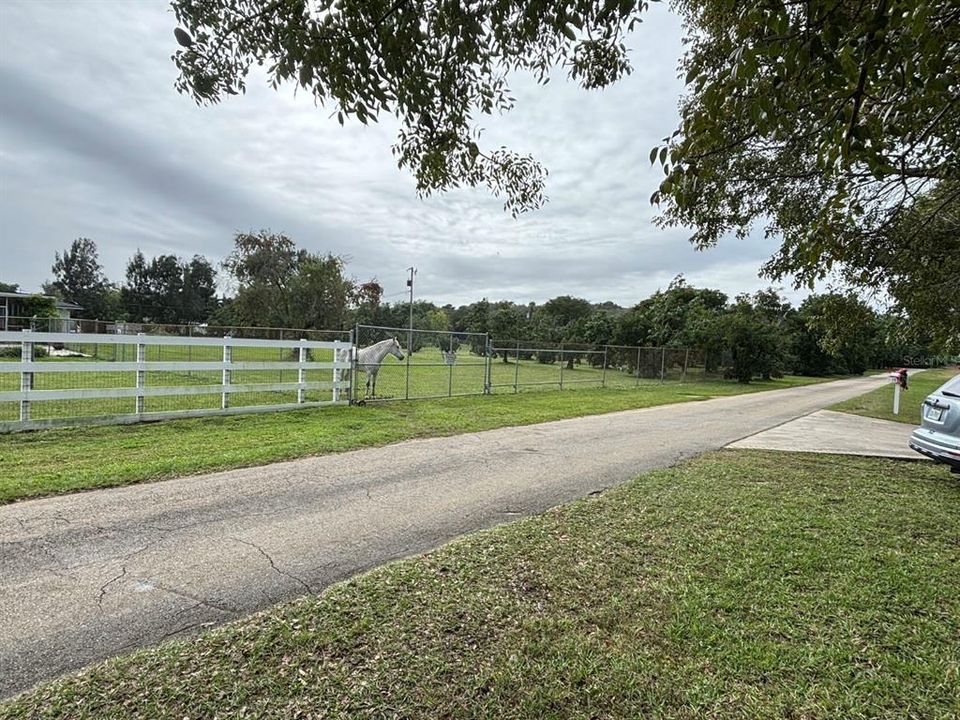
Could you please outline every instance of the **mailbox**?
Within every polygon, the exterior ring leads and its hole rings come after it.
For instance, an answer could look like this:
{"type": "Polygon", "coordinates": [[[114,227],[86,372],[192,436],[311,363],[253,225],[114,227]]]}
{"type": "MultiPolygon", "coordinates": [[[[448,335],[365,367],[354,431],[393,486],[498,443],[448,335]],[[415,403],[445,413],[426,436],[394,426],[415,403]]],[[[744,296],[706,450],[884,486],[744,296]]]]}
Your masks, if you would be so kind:
{"type": "Polygon", "coordinates": [[[905,368],[901,368],[890,375],[891,379],[895,382],[904,390],[908,390],[908,370],[905,368]]]}

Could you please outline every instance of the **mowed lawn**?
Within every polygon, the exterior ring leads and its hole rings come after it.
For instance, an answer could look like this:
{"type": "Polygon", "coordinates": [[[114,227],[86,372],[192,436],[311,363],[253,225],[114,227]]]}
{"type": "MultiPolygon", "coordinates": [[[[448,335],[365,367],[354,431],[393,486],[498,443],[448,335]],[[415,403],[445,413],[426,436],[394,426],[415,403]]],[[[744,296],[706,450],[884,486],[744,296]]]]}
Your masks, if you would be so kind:
{"type": "Polygon", "coordinates": [[[382,445],[406,439],[454,434],[745,393],[764,391],[823,381],[815,378],[790,377],[746,385],[730,382],[677,383],[624,389],[582,389],[575,392],[542,392],[373,404],[362,407],[337,406],[257,415],[188,419],[136,425],[62,429],[0,435],[0,502],[87,489],[109,487],[209,471],[257,465],[300,457],[382,445]]]}
{"type": "Polygon", "coordinates": [[[758,718],[955,720],[960,706],[960,482],[933,464],[871,459],[721,450],[668,469],[647,473],[626,485],[526,520],[472,535],[419,557],[390,564],[312,597],[301,598],[196,637],[115,659],[30,691],[0,707],[0,718],[171,718],[567,718],[750,719],[758,718]]]}
{"type": "Polygon", "coordinates": [[[901,391],[900,410],[898,415],[892,414],[893,405],[894,387],[892,381],[887,385],[871,392],[839,403],[828,408],[832,410],[915,425],[920,425],[922,404],[925,398],[959,372],[954,368],[928,370],[912,375],[908,380],[908,391],[901,391]]]}

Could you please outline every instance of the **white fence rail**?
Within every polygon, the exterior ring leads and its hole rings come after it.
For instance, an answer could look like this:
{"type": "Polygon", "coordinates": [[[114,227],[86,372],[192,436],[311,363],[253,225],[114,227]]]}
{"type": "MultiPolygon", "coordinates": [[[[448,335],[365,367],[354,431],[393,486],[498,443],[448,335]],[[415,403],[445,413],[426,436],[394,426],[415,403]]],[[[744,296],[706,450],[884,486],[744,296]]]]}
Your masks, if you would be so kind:
{"type": "Polygon", "coordinates": [[[253,413],[345,403],[349,399],[351,374],[351,342],[169,336],[0,331],[0,432],[70,425],[125,423],[207,415],[253,413]]]}

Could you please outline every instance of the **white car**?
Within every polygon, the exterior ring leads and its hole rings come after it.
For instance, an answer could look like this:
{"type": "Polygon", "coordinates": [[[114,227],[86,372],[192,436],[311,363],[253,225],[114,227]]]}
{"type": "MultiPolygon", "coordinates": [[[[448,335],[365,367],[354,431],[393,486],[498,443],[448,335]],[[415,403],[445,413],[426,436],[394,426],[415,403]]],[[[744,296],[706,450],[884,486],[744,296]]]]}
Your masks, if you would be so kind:
{"type": "Polygon", "coordinates": [[[913,432],[909,444],[912,449],[938,462],[949,465],[952,472],[960,473],[960,374],[951,379],[924,400],[921,412],[921,427],[913,432]]]}

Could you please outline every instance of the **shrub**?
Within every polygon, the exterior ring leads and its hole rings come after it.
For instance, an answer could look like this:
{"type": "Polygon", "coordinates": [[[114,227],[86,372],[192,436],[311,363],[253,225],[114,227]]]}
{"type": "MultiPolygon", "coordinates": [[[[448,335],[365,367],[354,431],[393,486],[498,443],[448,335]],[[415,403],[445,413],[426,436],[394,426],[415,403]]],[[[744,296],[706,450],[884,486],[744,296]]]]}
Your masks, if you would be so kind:
{"type": "MultiPolygon", "coordinates": [[[[20,359],[22,351],[20,345],[7,345],[3,346],[0,346],[0,358],[20,359]]],[[[48,353],[46,347],[38,345],[34,345],[34,359],[44,358],[48,356],[48,353]]]]}

